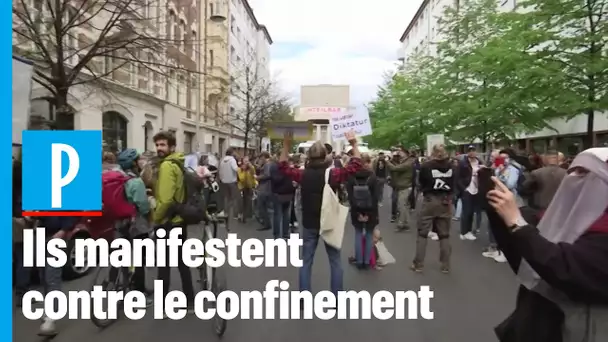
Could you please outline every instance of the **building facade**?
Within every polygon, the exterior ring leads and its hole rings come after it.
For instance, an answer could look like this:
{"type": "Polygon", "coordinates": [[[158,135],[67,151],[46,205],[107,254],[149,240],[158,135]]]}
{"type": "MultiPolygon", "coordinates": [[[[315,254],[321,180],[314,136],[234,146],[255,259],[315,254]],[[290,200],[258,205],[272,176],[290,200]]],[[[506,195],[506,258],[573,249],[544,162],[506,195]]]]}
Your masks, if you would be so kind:
{"type": "MultiPolygon", "coordinates": [[[[266,95],[271,86],[270,65],[270,47],[272,40],[266,27],[259,23],[252,8],[247,0],[230,0],[230,12],[228,21],[229,33],[228,63],[231,82],[231,94],[229,98],[229,108],[226,122],[230,126],[232,135],[230,146],[234,148],[241,149],[245,147],[245,132],[250,130],[246,126],[254,121],[259,115],[260,103],[266,95]]],[[[247,147],[252,150],[257,149],[258,139],[252,131],[248,138],[247,147]]]]}
{"type": "Polygon", "coordinates": [[[300,104],[295,110],[294,120],[299,121],[310,121],[313,125],[313,139],[322,141],[331,144],[335,150],[341,150],[343,146],[342,142],[333,141],[331,135],[330,123],[332,114],[354,110],[350,105],[350,89],[349,85],[303,85],[300,91],[300,104]]]}
{"type": "Polygon", "coordinates": [[[204,38],[201,42],[201,52],[199,56],[199,62],[202,67],[204,81],[200,89],[200,99],[202,111],[201,116],[201,129],[204,134],[204,139],[201,143],[201,150],[207,152],[217,152],[222,154],[229,145],[231,132],[225,120],[229,107],[228,103],[230,91],[229,58],[228,54],[229,26],[227,19],[229,15],[229,9],[228,0],[201,0],[207,6],[201,13],[201,24],[204,38]],[[220,17],[219,21],[213,19],[220,17]]]}
{"type": "MultiPolygon", "coordinates": [[[[229,84],[227,57],[222,61],[221,52],[206,62],[211,66],[211,77],[204,78],[204,56],[213,56],[215,50],[222,51],[222,42],[227,46],[227,28],[219,24],[205,25],[207,17],[212,13],[211,4],[219,2],[208,0],[163,0],[155,2],[146,2],[119,18],[135,32],[147,32],[148,40],[135,41],[134,47],[119,48],[111,53],[97,53],[81,71],[69,89],[67,98],[71,113],[57,112],[53,93],[44,84],[34,81],[32,87],[30,111],[30,128],[42,128],[49,120],[56,121],[58,129],[76,129],[103,130],[104,144],[108,150],[119,151],[128,147],[140,150],[154,150],[153,135],[162,130],[174,131],[177,141],[177,150],[187,153],[197,151],[220,152],[221,148],[221,133],[227,141],[230,131],[218,129],[214,113],[227,113],[227,91],[223,91],[225,100],[216,105],[213,101],[229,84]],[[203,100],[203,85],[207,85],[208,101],[203,100]],[[217,109],[213,112],[205,111],[205,106],[217,109]]],[[[62,64],[68,69],[75,67],[95,42],[100,40],[99,27],[104,27],[109,19],[98,12],[92,10],[76,14],[92,24],[75,26],[66,35],[63,46],[65,59],[62,64]]],[[[34,62],[39,72],[46,73],[44,57],[32,42],[36,38],[13,34],[13,50],[16,55],[25,55],[34,62]]],[[[50,10],[46,2],[25,2],[28,11],[40,21],[50,20],[50,10]]],[[[120,34],[121,30],[117,25],[112,31],[113,39],[120,34]]],[[[14,19],[13,28],[18,28],[25,24],[14,19]]],[[[16,2],[14,9],[19,12],[21,2],[16,2]]],[[[224,10],[227,16],[227,5],[224,10]]]]}
{"type": "MultiPolygon", "coordinates": [[[[420,53],[435,56],[437,52],[435,44],[443,39],[439,31],[439,20],[447,6],[454,6],[466,0],[424,0],[418,10],[410,21],[400,38],[401,45],[397,53],[398,60],[407,65],[409,59],[413,56],[420,53]]],[[[549,146],[558,146],[561,150],[573,152],[583,147],[583,137],[586,133],[586,127],[587,115],[581,114],[570,120],[560,119],[551,120],[550,124],[556,131],[547,129],[531,134],[521,134],[516,137],[521,147],[538,151],[543,151],[549,146]]],[[[598,113],[597,112],[594,121],[595,141],[596,145],[608,144],[608,112],[598,113]]],[[[504,11],[513,11],[518,0],[499,0],[497,6],[504,11]]]]}

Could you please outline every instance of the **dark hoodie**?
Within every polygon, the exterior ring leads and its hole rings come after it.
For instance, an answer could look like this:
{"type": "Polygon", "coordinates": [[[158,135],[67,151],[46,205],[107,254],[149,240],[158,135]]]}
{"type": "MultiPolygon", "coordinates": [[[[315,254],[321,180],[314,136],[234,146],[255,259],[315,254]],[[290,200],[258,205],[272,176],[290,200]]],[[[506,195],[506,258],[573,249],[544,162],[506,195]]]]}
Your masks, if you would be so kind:
{"type": "Polygon", "coordinates": [[[419,179],[421,192],[425,195],[448,195],[454,192],[455,169],[449,159],[438,160],[436,159],[432,159],[422,164],[420,168],[419,179]]]}
{"type": "Polygon", "coordinates": [[[367,227],[374,227],[379,224],[378,215],[378,201],[377,178],[371,170],[365,169],[361,169],[348,179],[346,186],[350,203],[350,209],[352,223],[356,228],[362,227],[358,220],[358,214],[368,215],[367,227]],[[366,180],[372,197],[373,209],[370,211],[362,212],[357,210],[353,201],[353,189],[356,184],[363,184],[366,180]]]}

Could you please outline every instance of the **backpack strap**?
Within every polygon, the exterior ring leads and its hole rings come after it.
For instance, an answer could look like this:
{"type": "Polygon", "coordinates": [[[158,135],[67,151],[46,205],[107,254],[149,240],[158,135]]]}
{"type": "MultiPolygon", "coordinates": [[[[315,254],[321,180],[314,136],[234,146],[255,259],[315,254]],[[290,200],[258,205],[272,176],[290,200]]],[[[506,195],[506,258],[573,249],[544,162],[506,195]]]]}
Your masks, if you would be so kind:
{"type": "Polygon", "coordinates": [[[325,178],[324,176],[325,184],[330,185],[331,168],[326,168],[325,173],[325,178]]]}

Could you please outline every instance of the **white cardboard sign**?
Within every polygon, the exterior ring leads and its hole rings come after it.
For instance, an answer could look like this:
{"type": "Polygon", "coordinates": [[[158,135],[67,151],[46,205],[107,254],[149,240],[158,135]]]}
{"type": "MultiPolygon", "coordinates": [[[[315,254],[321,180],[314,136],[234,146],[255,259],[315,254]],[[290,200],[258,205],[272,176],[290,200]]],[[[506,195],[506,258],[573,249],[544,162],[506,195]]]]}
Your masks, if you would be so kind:
{"type": "Polygon", "coordinates": [[[344,112],[332,113],[331,122],[330,122],[332,138],[333,141],[345,140],[344,134],[352,130],[354,131],[357,137],[367,136],[372,134],[372,129],[369,114],[365,111],[363,112],[344,112]]]}

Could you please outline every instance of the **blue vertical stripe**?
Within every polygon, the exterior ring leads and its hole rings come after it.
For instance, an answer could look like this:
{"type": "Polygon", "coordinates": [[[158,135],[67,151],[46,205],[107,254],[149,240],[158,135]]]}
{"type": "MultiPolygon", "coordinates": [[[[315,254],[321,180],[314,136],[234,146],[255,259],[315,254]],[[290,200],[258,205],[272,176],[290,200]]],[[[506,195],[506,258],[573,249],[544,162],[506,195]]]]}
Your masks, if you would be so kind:
{"type": "MultiPolygon", "coordinates": [[[[0,176],[4,181],[8,181],[12,184],[12,142],[12,118],[7,115],[10,111],[12,115],[12,1],[0,1],[0,23],[4,28],[0,27],[0,52],[1,64],[7,65],[3,72],[10,74],[0,77],[0,96],[5,99],[2,101],[5,114],[1,116],[4,123],[0,123],[0,144],[1,152],[5,157],[0,158],[0,176]],[[6,39],[6,44],[1,42],[6,39]]],[[[12,259],[12,215],[11,211],[12,205],[12,191],[0,191],[0,209],[7,215],[1,214],[0,218],[4,223],[0,225],[6,229],[0,229],[0,263],[1,267],[0,273],[6,276],[10,275],[10,281],[0,281],[0,295],[6,296],[0,308],[0,341],[13,341],[12,304],[12,259]]]]}

